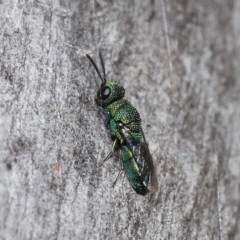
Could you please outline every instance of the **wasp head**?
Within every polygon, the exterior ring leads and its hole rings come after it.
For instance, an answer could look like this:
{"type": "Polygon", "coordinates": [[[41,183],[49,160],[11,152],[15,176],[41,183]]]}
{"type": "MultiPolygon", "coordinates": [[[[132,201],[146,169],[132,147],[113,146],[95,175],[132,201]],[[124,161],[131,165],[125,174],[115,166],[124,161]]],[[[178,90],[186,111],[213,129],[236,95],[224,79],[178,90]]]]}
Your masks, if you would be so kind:
{"type": "Polygon", "coordinates": [[[95,100],[98,106],[103,107],[103,108],[106,107],[113,102],[121,99],[124,97],[125,91],[122,85],[119,84],[114,82],[106,82],[106,78],[105,69],[101,52],[99,50],[99,56],[103,72],[103,78],[102,75],[101,75],[97,66],[91,57],[87,54],[86,55],[88,59],[89,59],[96,71],[102,82],[100,87],[97,93],[95,100]]]}
{"type": "Polygon", "coordinates": [[[108,82],[106,83],[101,85],[97,93],[95,100],[98,106],[103,107],[103,108],[114,102],[114,101],[122,99],[124,97],[125,91],[122,85],[119,84],[114,82],[108,82]]]}

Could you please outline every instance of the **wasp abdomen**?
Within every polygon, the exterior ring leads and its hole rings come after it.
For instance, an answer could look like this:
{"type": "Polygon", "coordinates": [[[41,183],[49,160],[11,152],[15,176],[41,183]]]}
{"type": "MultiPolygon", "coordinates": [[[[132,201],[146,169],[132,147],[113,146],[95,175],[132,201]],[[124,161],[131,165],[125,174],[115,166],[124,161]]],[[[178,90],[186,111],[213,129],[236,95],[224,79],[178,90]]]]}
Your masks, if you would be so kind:
{"type": "Polygon", "coordinates": [[[149,191],[146,183],[142,178],[141,173],[137,164],[133,157],[132,152],[126,145],[122,145],[120,149],[120,154],[124,167],[126,174],[131,185],[138,194],[144,195],[148,193],[149,191]]]}

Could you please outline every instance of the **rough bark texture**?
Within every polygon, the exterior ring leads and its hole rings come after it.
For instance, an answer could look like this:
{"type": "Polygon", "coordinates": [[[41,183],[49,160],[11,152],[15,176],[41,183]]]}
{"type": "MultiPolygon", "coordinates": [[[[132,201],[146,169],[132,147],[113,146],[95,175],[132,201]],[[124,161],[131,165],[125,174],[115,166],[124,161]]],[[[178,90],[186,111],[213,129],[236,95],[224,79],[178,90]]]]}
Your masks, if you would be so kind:
{"type": "Polygon", "coordinates": [[[0,222],[0,239],[153,239],[240,239],[240,82],[238,78],[240,74],[240,2],[236,0],[167,1],[161,0],[142,1],[80,0],[0,0],[0,22],[1,26],[0,43],[0,222]],[[126,90],[126,96],[140,112],[146,137],[155,162],[159,185],[159,191],[153,196],[142,197],[132,190],[126,178],[122,176],[114,188],[111,186],[121,168],[118,159],[112,158],[101,167],[100,162],[111,149],[112,142],[101,116],[93,108],[98,78],[84,54],[89,53],[97,61],[98,48],[102,48],[109,80],[122,83],[126,90]]]}

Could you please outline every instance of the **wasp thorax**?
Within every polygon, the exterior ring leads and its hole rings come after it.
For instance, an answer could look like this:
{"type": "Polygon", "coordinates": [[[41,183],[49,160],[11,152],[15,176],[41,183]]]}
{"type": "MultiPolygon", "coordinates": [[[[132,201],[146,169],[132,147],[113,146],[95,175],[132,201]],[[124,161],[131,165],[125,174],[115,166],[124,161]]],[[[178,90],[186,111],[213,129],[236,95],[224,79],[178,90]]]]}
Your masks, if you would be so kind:
{"type": "Polygon", "coordinates": [[[102,84],[97,93],[96,101],[99,106],[104,107],[108,106],[108,105],[117,100],[119,100],[123,98],[125,93],[123,86],[117,83],[111,82],[107,82],[109,83],[102,84]]]}

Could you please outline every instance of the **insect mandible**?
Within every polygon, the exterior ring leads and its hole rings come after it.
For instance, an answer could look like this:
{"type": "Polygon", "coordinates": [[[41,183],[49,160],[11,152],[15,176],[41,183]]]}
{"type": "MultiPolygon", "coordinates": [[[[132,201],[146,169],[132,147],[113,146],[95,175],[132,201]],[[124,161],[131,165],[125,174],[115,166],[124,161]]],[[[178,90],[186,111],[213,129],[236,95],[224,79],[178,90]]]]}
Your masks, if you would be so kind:
{"type": "Polygon", "coordinates": [[[98,75],[101,80],[101,84],[97,92],[97,95],[95,99],[96,103],[100,110],[106,117],[106,123],[113,139],[113,143],[112,150],[105,159],[110,157],[114,151],[119,151],[119,154],[122,165],[129,182],[133,189],[139,194],[144,195],[150,192],[155,192],[157,189],[157,181],[153,161],[142,128],[140,115],[128,100],[124,99],[125,90],[122,85],[115,82],[107,82],[103,58],[101,53],[99,50],[99,56],[103,72],[103,76],[101,75],[97,66],[91,57],[87,54],[85,54],[95,69],[98,75]]]}

